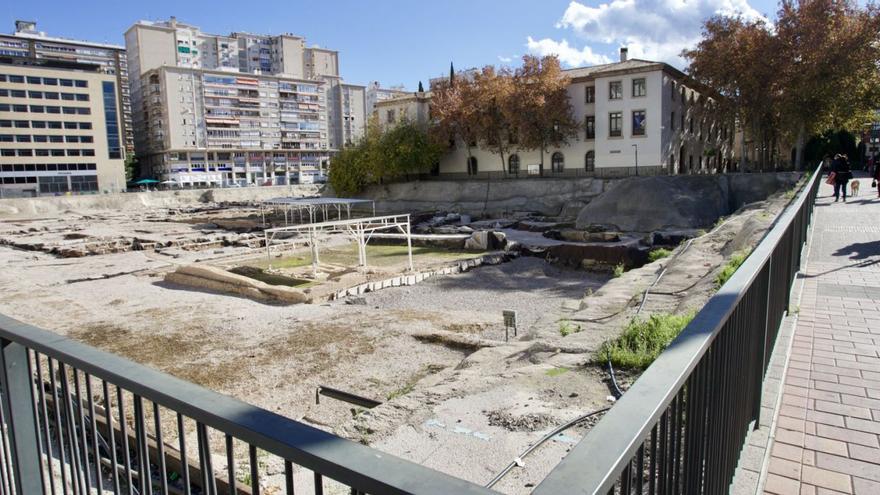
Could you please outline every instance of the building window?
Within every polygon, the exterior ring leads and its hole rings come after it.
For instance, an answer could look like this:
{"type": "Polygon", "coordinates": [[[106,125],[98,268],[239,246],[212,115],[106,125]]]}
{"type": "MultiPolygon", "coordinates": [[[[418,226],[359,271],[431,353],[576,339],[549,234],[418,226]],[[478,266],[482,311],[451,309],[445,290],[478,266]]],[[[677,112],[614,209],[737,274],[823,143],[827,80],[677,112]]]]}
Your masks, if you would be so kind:
{"type": "Polygon", "coordinates": [[[672,101],[675,101],[676,97],[676,85],[674,81],[673,80],[670,84],[670,96],[672,101]]]}
{"type": "Polygon", "coordinates": [[[622,99],[622,81],[611,81],[609,84],[609,99],[614,100],[618,99],[622,99]]]}
{"type": "Polygon", "coordinates": [[[694,131],[694,125],[693,127],[694,121],[693,117],[692,116],[689,120],[689,131],[692,135],[694,131]]]}
{"type": "Polygon", "coordinates": [[[511,174],[518,174],[520,169],[520,160],[518,154],[514,154],[509,156],[508,161],[508,172],[511,174]]]}
{"type": "Polygon", "coordinates": [[[585,89],[585,103],[589,104],[595,102],[595,86],[586,86],[585,89]]]}
{"type": "Polygon", "coordinates": [[[390,124],[394,123],[396,118],[395,115],[395,111],[393,110],[387,110],[386,115],[386,122],[390,124]]]}
{"type": "Polygon", "coordinates": [[[104,81],[102,84],[105,119],[105,123],[108,147],[108,154],[110,159],[118,159],[122,158],[120,142],[119,124],[117,115],[116,98],[115,83],[111,81],[104,81]]]}
{"type": "Polygon", "coordinates": [[[675,130],[675,113],[673,110],[670,115],[670,130],[673,131],[675,130]]]}
{"type": "Polygon", "coordinates": [[[595,139],[595,116],[587,116],[585,122],[585,127],[586,139],[595,139]]]}
{"type": "Polygon", "coordinates": [[[609,114],[609,137],[618,137],[622,136],[622,112],[613,112],[609,114]]]}
{"type": "Polygon", "coordinates": [[[646,78],[638,78],[632,80],[632,97],[641,97],[646,96],[646,78]]]}
{"type": "Polygon", "coordinates": [[[468,175],[477,175],[478,171],[478,162],[476,157],[469,157],[467,164],[467,171],[468,175]]]}
{"type": "Polygon", "coordinates": [[[553,173],[560,173],[564,171],[564,155],[560,152],[554,152],[551,158],[551,168],[553,173]]]}
{"type": "Polygon", "coordinates": [[[643,110],[637,110],[632,112],[632,136],[644,136],[646,132],[646,112],[643,110]]]}
{"type": "Polygon", "coordinates": [[[585,158],[585,172],[593,172],[595,169],[595,153],[592,149],[586,153],[585,158]]]}

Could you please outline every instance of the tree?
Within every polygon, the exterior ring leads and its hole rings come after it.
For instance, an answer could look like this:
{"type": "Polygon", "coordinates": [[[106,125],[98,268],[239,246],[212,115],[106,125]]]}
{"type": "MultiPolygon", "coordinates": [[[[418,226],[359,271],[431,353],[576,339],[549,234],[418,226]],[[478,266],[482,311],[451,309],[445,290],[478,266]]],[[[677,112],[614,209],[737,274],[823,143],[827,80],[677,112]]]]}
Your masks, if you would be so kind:
{"type": "Polygon", "coordinates": [[[451,148],[458,139],[464,143],[467,153],[469,163],[472,156],[472,150],[480,136],[477,128],[476,115],[478,107],[479,94],[473,79],[464,77],[456,79],[452,77],[446,81],[440,81],[432,86],[431,114],[434,123],[431,129],[432,138],[438,143],[447,143],[451,148]]]}
{"type": "Polygon", "coordinates": [[[689,62],[688,72],[697,80],[718,91],[722,98],[719,103],[735,117],[745,132],[761,146],[761,164],[767,162],[782,138],[795,143],[795,166],[802,168],[804,147],[809,136],[828,129],[856,130],[868,119],[880,96],[880,81],[877,70],[880,65],[880,14],[873,3],[861,8],[853,0],[781,0],[776,25],[771,27],[760,21],[746,21],[740,18],[714,17],[705,22],[702,40],[695,49],[684,53],[689,62]]]}
{"type": "Polygon", "coordinates": [[[124,161],[124,166],[125,178],[126,182],[132,182],[140,176],[140,164],[137,156],[133,153],[128,153],[124,161]]]}
{"type": "Polygon", "coordinates": [[[503,68],[498,71],[492,66],[486,66],[474,78],[476,105],[471,126],[475,132],[491,151],[496,153],[500,156],[502,170],[506,169],[504,155],[508,152],[511,145],[509,138],[511,122],[515,119],[513,108],[512,96],[514,91],[513,76],[509,69],[503,68]]]}
{"type": "MultiPolygon", "coordinates": [[[[747,21],[739,17],[714,16],[706,21],[703,28],[703,37],[695,49],[683,52],[684,57],[689,61],[688,72],[695,80],[716,92],[718,97],[715,103],[715,109],[723,122],[739,122],[742,129],[755,139],[761,139],[763,148],[767,140],[759,137],[767,136],[775,130],[774,117],[777,109],[773,99],[778,92],[778,49],[775,45],[776,41],[769,27],[763,21],[747,21]]],[[[741,141],[740,171],[745,166],[746,150],[746,138],[741,141]]]]}
{"type": "Polygon", "coordinates": [[[357,194],[370,185],[395,180],[405,175],[426,172],[438,161],[442,153],[442,148],[432,141],[425,130],[413,123],[406,121],[401,122],[391,129],[383,132],[375,117],[369,121],[364,137],[355,145],[343,149],[333,158],[328,180],[337,194],[345,196],[357,194]]]}
{"type": "Polygon", "coordinates": [[[856,129],[869,120],[880,95],[880,83],[877,70],[880,65],[880,18],[876,5],[869,4],[863,10],[852,0],[783,0],[780,5],[776,27],[783,60],[779,74],[783,90],[780,100],[784,128],[791,130],[796,149],[796,166],[800,169],[803,165],[803,152],[808,136],[826,129],[856,129]]]}
{"type": "Polygon", "coordinates": [[[544,154],[549,146],[557,147],[567,143],[568,139],[576,135],[579,127],[573,116],[572,108],[568,94],[569,78],[563,74],[557,57],[551,56],[540,58],[525,54],[522,66],[516,69],[513,75],[513,88],[510,97],[511,103],[510,107],[511,127],[516,130],[522,148],[540,150],[540,170],[543,175],[544,163],[544,154]]]}
{"type": "Polygon", "coordinates": [[[419,81],[418,86],[418,91],[419,93],[423,93],[424,92],[424,88],[422,82],[423,81],[419,81]]]}

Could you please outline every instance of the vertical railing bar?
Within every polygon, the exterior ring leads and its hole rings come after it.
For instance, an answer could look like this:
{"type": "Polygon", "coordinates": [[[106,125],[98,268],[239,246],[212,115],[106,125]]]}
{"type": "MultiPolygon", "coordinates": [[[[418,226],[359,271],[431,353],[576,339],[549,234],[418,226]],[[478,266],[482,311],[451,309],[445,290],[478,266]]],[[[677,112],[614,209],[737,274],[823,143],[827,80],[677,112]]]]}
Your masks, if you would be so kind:
{"type": "Polygon", "coordinates": [[[45,385],[43,379],[43,370],[41,362],[41,354],[35,351],[36,376],[37,384],[38,400],[41,406],[41,410],[42,426],[45,432],[44,438],[46,451],[47,467],[50,491],[51,495],[56,495],[54,469],[54,458],[51,439],[51,431],[48,416],[48,407],[46,403],[45,385]]]}
{"type": "Polygon", "coordinates": [[[251,444],[249,447],[249,462],[251,481],[252,495],[260,495],[259,469],[257,455],[257,447],[251,444]]]}
{"type": "MultiPolygon", "coordinates": [[[[29,384],[31,391],[33,415],[37,440],[37,450],[39,462],[38,465],[39,476],[43,483],[43,489],[45,490],[46,469],[42,460],[43,436],[40,425],[39,403],[38,394],[33,392],[34,387],[42,384],[41,376],[35,376],[33,359],[38,360],[40,355],[35,351],[29,349],[25,349],[26,360],[27,364],[27,374],[29,378],[29,384]]],[[[48,435],[48,430],[46,430],[46,435],[48,435]]]]}
{"type": "Polygon", "coordinates": [[[658,448],[658,440],[657,436],[658,430],[658,426],[656,423],[651,430],[650,441],[650,462],[649,495],[656,495],[657,487],[658,448]]]}
{"type": "Polygon", "coordinates": [[[178,412],[177,415],[178,437],[182,468],[180,473],[181,477],[181,482],[183,486],[184,495],[191,495],[190,473],[187,453],[183,415],[178,412]]]}
{"type": "Polygon", "coordinates": [[[116,385],[119,414],[120,434],[122,443],[124,467],[126,474],[126,482],[128,487],[128,491],[130,495],[134,493],[135,488],[133,484],[131,460],[131,456],[127,428],[127,423],[125,415],[124,394],[122,388],[116,385]]]}
{"type": "Polygon", "coordinates": [[[636,482],[635,486],[637,495],[642,495],[644,487],[644,476],[645,454],[645,448],[644,443],[639,447],[637,454],[637,469],[635,478],[636,482]]]}
{"type": "Polygon", "coordinates": [[[682,401],[687,401],[689,388],[686,382],[684,387],[678,392],[677,409],[675,417],[675,453],[673,469],[674,476],[673,479],[673,493],[681,493],[681,479],[682,457],[684,453],[683,444],[683,432],[684,424],[683,417],[685,414],[686,408],[682,401]]]}
{"type": "Polygon", "coordinates": [[[95,414],[95,408],[91,378],[90,374],[84,373],[84,378],[86,386],[86,392],[88,399],[88,412],[90,419],[90,426],[92,434],[92,440],[95,474],[95,487],[98,495],[102,495],[103,491],[103,482],[100,449],[98,442],[98,437],[97,422],[95,414]]]}
{"type": "MultiPolygon", "coordinates": [[[[56,379],[56,371],[53,359],[47,355],[51,390],[52,390],[55,414],[56,428],[56,439],[59,451],[61,480],[62,493],[67,494],[68,490],[67,467],[68,469],[67,457],[64,448],[64,429],[62,425],[61,412],[62,406],[60,400],[57,380],[56,379]]],[[[71,471],[71,479],[73,475],[71,471]]]]}
{"type": "MultiPolygon", "coordinates": [[[[168,482],[166,461],[165,456],[164,441],[162,433],[160,407],[156,402],[152,402],[154,417],[154,425],[157,449],[157,456],[158,460],[157,465],[159,473],[160,491],[161,495],[168,495],[168,482]]],[[[181,461],[185,464],[185,460],[181,461]]]]}
{"type": "Polygon", "coordinates": [[[217,495],[216,480],[213,470],[209,438],[207,428],[203,423],[197,422],[197,429],[199,434],[201,446],[200,449],[201,462],[203,469],[203,492],[213,495],[217,495]]]}
{"type": "Polygon", "coordinates": [[[88,440],[89,436],[87,430],[85,416],[82,405],[82,390],[79,377],[79,371],[75,368],[71,367],[75,395],[76,413],[75,421],[78,419],[80,434],[79,436],[81,448],[80,455],[82,470],[82,479],[84,483],[86,495],[91,493],[91,476],[89,467],[88,446],[88,440]]]}
{"type": "Polygon", "coordinates": [[[77,443],[77,438],[73,408],[70,398],[70,393],[65,364],[59,361],[59,368],[61,387],[61,393],[63,397],[65,417],[65,421],[68,432],[67,438],[68,438],[69,455],[71,474],[71,482],[74,487],[74,493],[82,493],[82,486],[80,478],[79,457],[79,449],[77,443]]]}
{"type": "Polygon", "coordinates": [[[284,463],[285,469],[285,475],[286,495],[295,495],[294,490],[293,466],[291,461],[285,459],[284,463]]]}
{"type": "Polygon", "coordinates": [[[660,495],[665,495],[667,492],[666,480],[667,476],[667,449],[668,439],[667,422],[669,410],[667,407],[667,410],[662,413],[660,420],[660,439],[659,446],[658,479],[657,481],[660,495]]]}
{"type": "Polygon", "coordinates": [[[113,425],[112,404],[112,397],[109,390],[109,386],[107,381],[102,378],[102,387],[104,399],[105,419],[107,426],[109,441],[109,451],[111,475],[113,483],[114,493],[117,494],[121,493],[120,481],[119,477],[117,459],[117,453],[115,437],[115,429],[113,425]]]}
{"type": "Polygon", "coordinates": [[[226,444],[227,468],[227,473],[229,488],[229,495],[235,495],[237,491],[235,474],[236,466],[234,456],[234,448],[233,437],[229,434],[225,434],[226,444]]]}
{"type": "MultiPolygon", "coordinates": [[[[8,443],[7,434],[5,412],[3,411],[4,407],[0,407],[0,457],[2,457],[2,464],[0,464],[0,492],[5,495],[6,494],[14,495],[15,487],[15,483],[12,465],[11,454],[11,447],[8,443]]],[[[0,401],[8,400],[4,395],[0,397],[0,401]]]]}
{"type": "Polygon", "coordinates": [[[621,495],[630,495],[630,493],[632,474],[631,470],[632,464],[632,459],[629,459],[621,473],[619,480],[620,485],[620,489],[621,495]]]}
{"type": "Polygon", "coordinates": [[[323,478],[321,474],[317,472],[314,472],[315,495],[323,495],[323,478]]]}
{"type": "Polygon", "coordinates": [[[152,494],[152,477],[149,457],[148,442],[144,414],[143,400],[141,396],[133,393],[136,450],[138,459],[139,479],[139,485],[142,494],[152,494]]]}

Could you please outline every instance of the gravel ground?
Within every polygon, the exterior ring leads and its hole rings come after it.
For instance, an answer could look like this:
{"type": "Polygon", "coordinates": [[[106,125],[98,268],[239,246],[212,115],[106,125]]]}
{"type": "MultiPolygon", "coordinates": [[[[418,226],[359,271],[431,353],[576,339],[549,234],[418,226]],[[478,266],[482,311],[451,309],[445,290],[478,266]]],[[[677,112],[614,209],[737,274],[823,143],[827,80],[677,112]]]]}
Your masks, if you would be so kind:
{"type": "Polygon", "coordinates": [[[368,305],[380,309],[433,311],[448,314],[453,321],[483,321],[495,324],[486,337],[498,337],[498,333],[503,331],[501,312],[507,309],[516,309],[520,331],[527,332],[548,313],[559,315],[563,302],[581,299],[588,289],[596,289],[604,283],[605,277],[585,272],[558,267],[534,257],[519,257],[510,262],[492,266],[485,266],[473,271],[451,276],[434,278],[412,287],[394,288],[367,294],[365,298],[368,305]]]}

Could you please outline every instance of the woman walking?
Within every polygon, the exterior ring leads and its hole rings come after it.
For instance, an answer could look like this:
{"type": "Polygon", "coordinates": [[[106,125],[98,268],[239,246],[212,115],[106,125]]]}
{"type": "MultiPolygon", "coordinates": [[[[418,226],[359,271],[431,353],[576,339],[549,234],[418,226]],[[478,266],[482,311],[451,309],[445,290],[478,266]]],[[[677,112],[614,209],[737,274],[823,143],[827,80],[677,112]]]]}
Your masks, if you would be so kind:
{"type": "Polygon", "coordinates": [[[848,181],[852,179],[853,175],[850,169],[848,158],[844,155],[837,155],[837,156],[832,164],[832,171],[834,174],[834,192],[835,202],[839,202],[840,193],[842,192],[844,202],[846,202],[848,181]]]}

